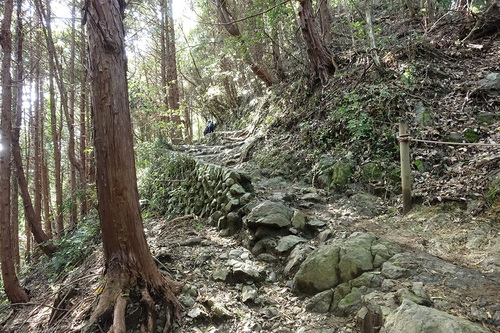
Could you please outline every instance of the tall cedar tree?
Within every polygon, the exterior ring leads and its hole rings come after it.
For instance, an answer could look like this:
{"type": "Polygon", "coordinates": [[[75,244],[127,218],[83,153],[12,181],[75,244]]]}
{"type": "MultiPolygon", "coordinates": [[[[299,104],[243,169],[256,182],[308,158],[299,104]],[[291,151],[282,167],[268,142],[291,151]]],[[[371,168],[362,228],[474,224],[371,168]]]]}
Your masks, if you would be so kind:
{"type": "Polygon", "coordinates": [[[12,41],[11,26],[13,7],[13,0],[6,0],[4,6],[4,15],[1,26],[0,37],[0,43],[2,47],[3,54],[1,75],[2,93],[0,139],[3,148],[0,152],[0,238],[1,243],[0,252],[2,277],[5,291],[10,302],[15,303],[22,303],[28,301],[28,296],[21,287],[15,273],[14,262],[11,253],[12,248],[11,243],[10,208],[10,183],[11,169],[12,115],[11,111],[12,103],[12,81],[10,72],[11,68],[12,41]]]}
{"type": "Polygon", "coordinates": [[[179,315],[180,305],[175,295],[180,289],[180,284],[164,277],[156,266],[149,249],[143,227],[140,211],[133,146],[133,140],[126,75],[127,67],[124,43],[124,31],[123,20],[126,3],[122,0],[88,0],[85,9],[84,22],[87,26],[88,43],[91,83],[92,114],[94,129],[94,141],[97,176],[98,207],[106,265],[106,282],[98,303],[90,320],[89,330],[94,322],[111,323],[104,330],[116,333],[126,332],[125,317],[131,291],[141,295],[145,315],[141,331],[150,332],[157,331],[155,303],[167,314],[165,333],[175,317],[179,315]]]}
{"type": "MultiPolygon", "coordinates": [[[[18,179],[19,188],[23,204],[25,214],[25,218],[29,226],[28,230],[32,232],[35,240],[45,254],[50,254],[56,251],[56,246],[49,240],[51,239],[43,230],[41,224],[40,214],[36,212],[32,202],[28,188],[28,181],[23,169],[20,143],[20,132],[22,117],[22,105],[18,104],[16,110],[15,125],[12,131],[12,153],[18,179]]],[[[18,89],[18,97],[22,98],[23,94],[22,84],[18,89]]],[[[18,59],[18,66],[21,62],[18,59]]],[[[28,242],[28,252],[30,247],[28,242]]],[[[26,237],[29,241],[30,236],[26,237]]]]}

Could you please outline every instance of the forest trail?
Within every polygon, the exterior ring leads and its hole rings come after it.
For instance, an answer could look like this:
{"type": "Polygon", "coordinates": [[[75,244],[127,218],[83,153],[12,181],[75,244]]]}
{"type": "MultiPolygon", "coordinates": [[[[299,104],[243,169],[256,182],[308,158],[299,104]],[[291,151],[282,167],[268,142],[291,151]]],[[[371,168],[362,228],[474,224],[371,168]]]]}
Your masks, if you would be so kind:
{"type": "MultiPolygon", "coordinates": [[[[500,250],[498,225],[486,217],[474,217],[454,203],[445,203],[433,206],[416,206],[410,214],[402,216],[390,202],[365,192],[345,194],[333,194],[314,188],[303,182],[292,182],[282,177],[264,177],[253,163],[242,163],[251,159],[249,152],[259,139],[232,132],[216,132],[206,139],[203,145],[184,147],[183,151],[209,162],[245,171],[251,175],[257,202],[270,201],[283,203],[294,211],[303,213],[309,221],[315,221],[316,225],[306,230],[292,230],[292,234],[302,237],[308,241],[295,249],[301,250],[281,253],[272,250],[263,255],[253,255],[255,249],[243,247],[245,234],[234,237],[220,237],[215,227],[206,227],[196,218],[182,222],[183,227],[178,230],[179,220],[171,226],[166,222],[167,233],[172,240],[189,235],[179,247],[164,247],[163,252],[172,254],[172,262],[183,262],[183,268],[176,272],[181,280],[188,280],[188,288],[195,288],[197,296],[187,302],[191,309],[186,311],[180,332],[333,332],[361,332],[356,314],[359,304],[340,315],[334,311],[324,314],[318,294],[312,298],[292,292],[294,275],[300,263],[310,251],[323,245],[348,238],[354,234],[369,234],[398,243],[412,259],[404,270],[412,273],[388,276],[393,273],[383,272],[385,279],[375,290],[398,304],[407,296],[401,296],[408,290],[420,288],[426,305],[481,324],[492,332],[500,331],[500,250]],[[239,262],[248,264],[266,277],[263,281],[244,280],[235,282],[225,276],[239,262]]],[[[279,239],[285,235],[274,234],[274,238],[279,239]]]]}
{"type": "MultiPolygon", "coordinates": [[[[461,318],[475,327],[468,332],[500,332],[500,232],[497,223],[487,217],[473,216],[456,204],[448,203],[432,206],[416,206],[410,214],[402,216],[390,202],[361,190],[342,193],[333,193],[315,188],[301,180],[291,181],[281,176],[264,175],[252,158],[260,138],[247,135],[243,132],[219,132],[210,134],[201,145],[182,146],[177,149],[200,159],[247,173],[252,178],[256,203],[280,204],[294,214],[294,225],[284,229],[262,228],[260,232],[244,227],[240,233],[227,237],[203,218],[191,214],[168,220],[165,216],[149,216],[144,219],[146,234],[153,254],[160,270],[185,284],[179,298],[184,308],[174,333],[192,332],[229,333],[253,332],[292,333],[362,333],[375,323],[360,314],[362,307],[377,305],[386,316],[388,312],[399,313],[409,304],[421,304],[421,309],[436,309],[436,313],[422,313],[428,321],[437,313],[438,321],[452,325],[461,318]],[[357,248],[348,247],[348,242],[361,243],[366,238],[373,239],[372,253],[383,244],[396,244],[399,252],[380,266],[369,269],[353,280],[311,295],[296,291],[296,280],[301,264],[318,249],[339,246],[339,252],[363,253],[357,248]],[[264,246],[257,247],[256,236],[264,240],[264,246]]],[[[41,271],[33,273],[24,283],[31,291],[31,304],[10,315],[9,325],[5,325],[5,332],[79,332],[85,324],[102,282],[103,260],[99,251],[95,251],[81,266],[57,280],[60,288],[54,292],[41,271]]],[[[140,332],[134,316],[130,315],[127,321],[128,332],[140,332]]],[[[411,319],[394,317],[391,324],[396,326],[398,320],[412,326],[411,319]]]]}

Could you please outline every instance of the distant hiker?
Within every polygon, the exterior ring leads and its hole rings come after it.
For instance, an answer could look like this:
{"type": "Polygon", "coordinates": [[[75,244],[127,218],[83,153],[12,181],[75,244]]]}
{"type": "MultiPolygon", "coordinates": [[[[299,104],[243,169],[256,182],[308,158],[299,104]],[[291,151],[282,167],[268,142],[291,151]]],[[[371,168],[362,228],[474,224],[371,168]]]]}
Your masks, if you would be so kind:
{"type": "Polygon", "coordinates": [[[211,133],[215,131],[216,124],[210,120],[209,120],[206,127],[204,131],[204,135],[209,134],[207,133],[211,133]]]}

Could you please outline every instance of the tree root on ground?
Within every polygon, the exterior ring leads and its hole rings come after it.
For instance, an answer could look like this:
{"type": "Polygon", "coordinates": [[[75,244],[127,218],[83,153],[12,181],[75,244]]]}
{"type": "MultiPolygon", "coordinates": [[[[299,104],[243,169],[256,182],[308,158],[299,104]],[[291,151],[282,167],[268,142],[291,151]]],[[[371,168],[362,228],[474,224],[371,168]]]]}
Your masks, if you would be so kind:
{"type": "Polygon", "coordinates": [[[84,332],[91,333],[103,332],[112,333],[125,333],[140,326],[140,333],[155,333],[158,326],[163,327],[163,332],[169,332],[175,317],[178,321],[181,306],[175,295],[180,292],[181,284],[172,280],[165,278],[163,284],[159,286],[153,286],[146,283],[142,279],[130,272],[112,273],[108,272],[106,276],[106,284],[87,326],[84,332]]]}

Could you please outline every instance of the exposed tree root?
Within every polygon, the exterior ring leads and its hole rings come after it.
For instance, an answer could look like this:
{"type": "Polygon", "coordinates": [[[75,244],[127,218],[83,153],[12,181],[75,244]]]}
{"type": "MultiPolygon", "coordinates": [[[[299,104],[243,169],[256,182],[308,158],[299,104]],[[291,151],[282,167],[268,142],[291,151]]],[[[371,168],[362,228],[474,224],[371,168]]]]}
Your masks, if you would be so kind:
{"type": "Polygon", "coordinates": [[[129,330],[140,325],[140,331],[146,333],[151,333],[155,332],[158,325],[163,325],[163,332],[169,332],[173,322],[173,318],[179,319],[179,314],[181,306],[175,295],[180,291],[181,284],[166,278],[160,286],[153,286],[147,283],[141,278],[131,273],[122,272],[108,272],[106,275],[106,281],[104,289],[99,299],[98,304],[90,318],[89,323],[84,331],[90,333],[96,332],[119,333],[127,333],[127,325],[129,330]],[[135,315],[128,316],[127,310],[135,315]],[[161,322],[158,317],[162,317],[161,322]],[[130,320],[132,316],[134,320],[130,320]]]}

